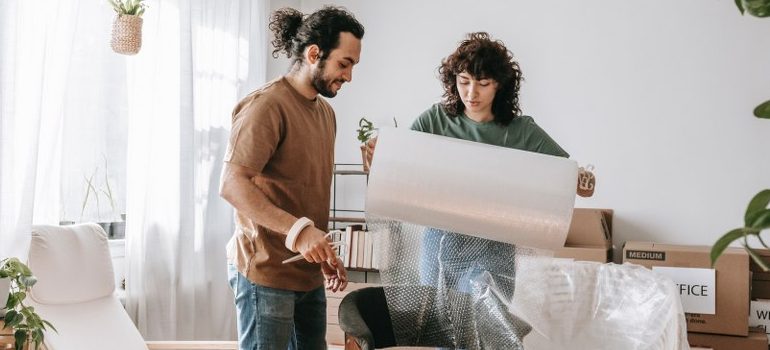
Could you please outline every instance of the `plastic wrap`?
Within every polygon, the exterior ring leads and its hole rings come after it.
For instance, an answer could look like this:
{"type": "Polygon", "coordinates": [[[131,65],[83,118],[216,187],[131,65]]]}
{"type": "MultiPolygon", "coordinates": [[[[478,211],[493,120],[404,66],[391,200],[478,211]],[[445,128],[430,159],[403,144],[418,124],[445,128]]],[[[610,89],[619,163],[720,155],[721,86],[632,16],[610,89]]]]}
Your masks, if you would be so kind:
{"type": "Polygon", "coordinates": [[[568,159],[407,130],[385,128],[380,131],[367,189],[366,209],[368,214],[383,218],[392,218],[397,220],[524,246],[555,250],[563,246],[570,223],[574,203],[577,180],[577,163],[568,159]]]}
{"type": "Polygon", "coordinates": [[[602,264],[591,262],[576,262],[558,259],[547,261],[541,259],[538,263],[533,261],[522,263],[530,268],[530,272],[518,274],[516,284],[527,288],[518,288],[511,307],[511,312],[526,320],[535,329],[525,341],[526,348],[531,350],[570,349],[583,349],[612,350],[617,349],[640,350],[674,350],[689,349],[686,330],[686,324],[678,292],[671,280],[641,266],[630,264],[602,264]]]}
{"type": "Polygon", "coordinates": [[[391,220],[368,218],[369,226],[376,233],[377,245],[381,251],[380,271],[397,344],[403,345],[471,349],[522,349],[523,339],[532,328],[508,310],[515,288],[516,270],[522,257],[534,255],[533,250],[521,248],[505,243],[428,228],[418,225],[391,220]]]}
{"type": "Polygon", "coordinates": [[[526,340],[534,337],[543,347],[526,347],[532,349],[686,349],[683,315],[671,282],[634,267],[564,262],[554,263],[548,250],[562,247],[570,224],[577,181],[577,165],[571,160],[409,131],[386,129],[381,131],[370,175],[367,197],[367,223],[375,238],[379,268],[397,345],[477,349],[523,349],[526,340]]]}

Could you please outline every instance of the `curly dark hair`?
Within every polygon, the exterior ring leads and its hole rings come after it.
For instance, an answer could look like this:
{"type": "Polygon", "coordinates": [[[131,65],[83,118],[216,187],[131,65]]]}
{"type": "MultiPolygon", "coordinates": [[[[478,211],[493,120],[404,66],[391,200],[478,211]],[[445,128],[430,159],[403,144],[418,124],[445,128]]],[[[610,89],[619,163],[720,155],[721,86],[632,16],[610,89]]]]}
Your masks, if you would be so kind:
{"type": "Polygon", "coordinates": [[[353,15],[341,7],[326,6],[311,14],[306,16],[296,9],[286,7],[275,11],[270,18],[269,29],[273,32],[274,40],[270,42],[275,48],[271,53],[276,59],[281,51],[289,58],[294,57],[292,64],[301,63],[303,58],[303,52],[307,46],[314,44],[319,46],[321,53],[320,57],[322,62],[326,59],[331,51],[339,46],[339,33],[344,32],[349,32],[359,40],[363,38],[365,28],[357,21],[353,15]]]}
{"type": "Polygon", "coordinates": [[[522,78],[522,72],[512,53],[511,53],[500,40],[492,40],[486,32],[469,33],[467,38],[460,43],[457,49],[442,62],[438,70],[444,90],[443,99],[443,106],[451,116],[456,116],[464,112],[465,107],[459,94],[456,83],[458,74],[465,72],[469,73],[476,79],[494,79],[499,85],[493,101],[492,108],[495,123],[505,126],[522,113],[519,104],[519,91],[522,78]]]}

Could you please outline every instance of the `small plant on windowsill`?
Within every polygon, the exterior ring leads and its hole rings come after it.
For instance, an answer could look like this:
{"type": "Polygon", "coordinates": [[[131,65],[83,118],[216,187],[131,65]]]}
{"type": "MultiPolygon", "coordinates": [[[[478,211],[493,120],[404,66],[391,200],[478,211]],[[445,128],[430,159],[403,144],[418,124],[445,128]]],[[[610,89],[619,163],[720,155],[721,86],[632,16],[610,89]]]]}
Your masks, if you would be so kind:
{"type": "Polygon", "coordinates": [[[6,311],[4,320],[6,328],[14,329],[15,349],[22,350],[26,344],[30,348],[39,349],[44,340],[44,332],[50,329],[56,331],[55,327],[49,322],[41,318],[35,311],[33,307],[23,304],[30,290],[37,281],[30,269],[26,265],[16,258],[8,258],[0,261],[0,279],[10,279],[10,289],[5,307],[6,311]]]}
{"type": "MultiPolygon", "coordinates": [[[[99,167],[95,168],[92,174],[83,176],[85,188],[82,203],[80,209],[80,216],[77,222],[84,222],[84,218],[89,221],[94,220],[102,227],[107,235],[109,239],[122,239],[125,235],[125,215],[122,213],[118,219],[118,209],[116,205],[116,196],[111,183],[107,165],[108,165],[107,159],[105,155],[104,160],[104,164],[103,177],[99,167]],[[110,211],[105,214],[102,207],[105,200],[109,206],[110,211]],[[96,213],[90,212],[86,216],[86,211],[90,206],[93,210],[93,204],[95,204],[96,213]]],[[[60,225],[66,225],[73,224],[77,221],[68,219],[60,221],[60,225]]]]}

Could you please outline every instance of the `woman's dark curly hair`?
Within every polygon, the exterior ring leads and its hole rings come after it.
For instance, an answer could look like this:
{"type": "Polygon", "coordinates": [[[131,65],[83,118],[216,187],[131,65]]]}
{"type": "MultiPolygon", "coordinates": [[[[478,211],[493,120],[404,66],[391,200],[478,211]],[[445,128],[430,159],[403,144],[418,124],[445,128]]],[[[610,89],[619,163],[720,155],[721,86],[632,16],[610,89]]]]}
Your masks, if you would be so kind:
{"type": "Polygon", "coordinates": [[[326,6],[321,9],[307,16],[292,8],[283,8],[274,12],[270,18],[269,29],[274,33],[274,40],[270,42],[275,48],[272,53],[274,58],[278,57],[279,52],[284,52],[288,58],[294,57],[292,64],[301,63],[303,58],[303,52],[307,46],[314,44],[319,46],[321,53],[320,57],[322,61],[326,59],[331,51],[339,46],[339,33],[344,32],[349,32],[359,40],[363,38],[364,28],[351,13],[340,7],[326,6]]]}
{"type": "Polygon", "coordinates": [[[444,90],[443,99],[443,106],[452,117],[464,112],[465,107],[459,94],[456,83],[458,74],[465,72],[469,73],[476,79],[492,79],[497,82],[498,88],[492,104],[492,112],[496,123],[504,126],[521,114],[518,95],[522,78],[522,73],[512,54],[500,40],[491,40],[487,33],[483,32],[469,33],[467,38],[461,42],[456,50],[444,60],[438,70],[444,90]]]}

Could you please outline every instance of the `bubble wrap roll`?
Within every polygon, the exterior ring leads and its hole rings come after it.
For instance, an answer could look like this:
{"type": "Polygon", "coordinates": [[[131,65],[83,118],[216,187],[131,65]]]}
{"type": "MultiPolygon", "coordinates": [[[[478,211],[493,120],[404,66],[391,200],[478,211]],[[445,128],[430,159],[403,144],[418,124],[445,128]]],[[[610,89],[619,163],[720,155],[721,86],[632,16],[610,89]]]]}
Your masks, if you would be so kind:
{"type": "Polygon", "coordinates": [[[380,130],[368,185],[366,207],[367,215],[394,219],[512,244],[552,250],[563,246],[569,226],[574,204],[577,180],[577,164],[569,159],[401,129],[385,128],[380,130]]]}

